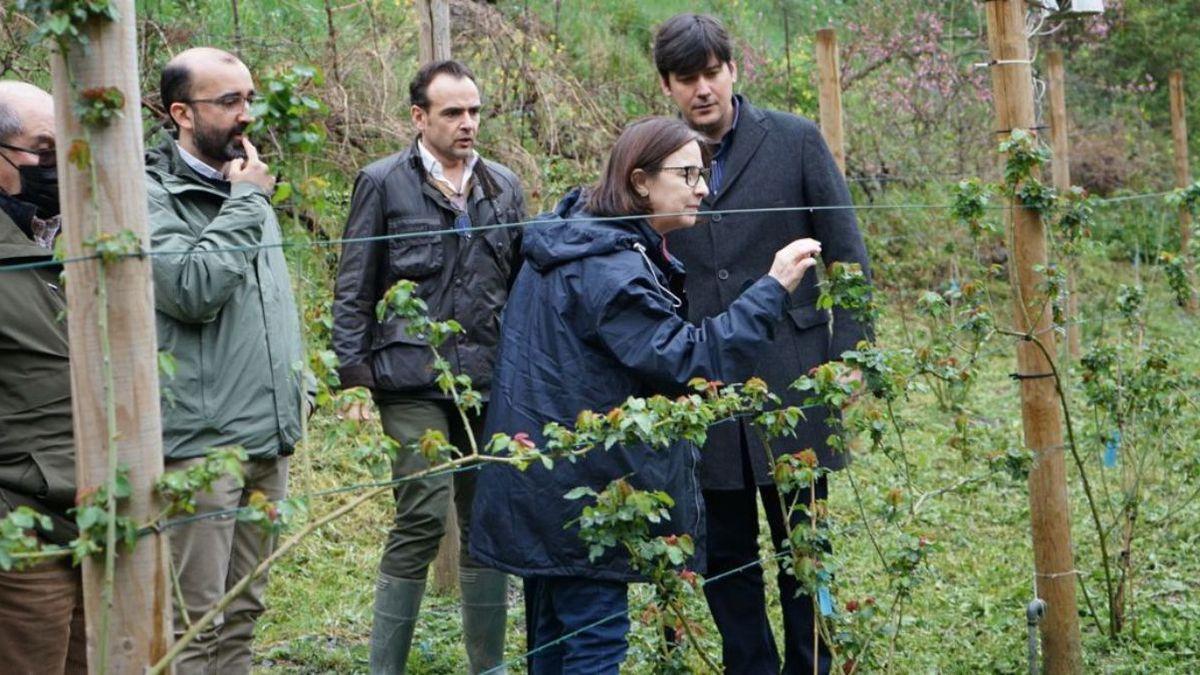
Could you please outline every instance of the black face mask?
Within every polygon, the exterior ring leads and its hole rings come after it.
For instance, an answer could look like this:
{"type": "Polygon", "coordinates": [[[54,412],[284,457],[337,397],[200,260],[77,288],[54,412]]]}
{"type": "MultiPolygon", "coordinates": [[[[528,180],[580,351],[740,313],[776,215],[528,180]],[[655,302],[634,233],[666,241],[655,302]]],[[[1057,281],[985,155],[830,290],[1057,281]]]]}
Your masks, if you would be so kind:
{"type": "Polygon", "coordinates": [[[57,167],[43,167],[35,165],[28,165],[18,166],[1,153],[0,156],[18,171],[20,182],[20,191],[16,194],[11,196],[36,207],[36,215],[43,220],[50,219],[60,214],[57,167]]]}
{"type": "Polygon", "coordinates": [[[38,218],[49,219],[60,214],[58,180],[56,167],[42,167],[35,165],[18,166],[21,184],[21,192],[15,197],[36,206],[38,218]]]}
{"type": "Polygon", "coordinates": [[[7,214],[28,238],[34,237],[32,224],[36,213],[36,207],[32,204],[23,201],[6,194],[0,189],[0,210],[7,214]]]}

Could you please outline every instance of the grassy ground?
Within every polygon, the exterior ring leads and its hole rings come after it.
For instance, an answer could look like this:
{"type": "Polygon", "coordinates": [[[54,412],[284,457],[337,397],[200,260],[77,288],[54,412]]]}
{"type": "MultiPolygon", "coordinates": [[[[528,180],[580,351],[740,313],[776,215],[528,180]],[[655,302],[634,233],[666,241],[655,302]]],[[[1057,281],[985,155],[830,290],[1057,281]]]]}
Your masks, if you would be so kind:
{"type": "MultiPolygon", "coordinates": [[[[669,102],[658,93],[648,51],[652,26],[674,12],[698,6],[681,0],[652,3],[534,1],[498,3],[509,28],[523,24],[526,9],[540,20],[540,39],[526,43],[480,22],[455,46],[481,77],[492,117],[484,122],[483,152],[515,167],[531,189],[531,204],[548,206],[568,183],[589,179],[614,133],[613,123],[652,112],[670,112],[669,102]],[[531,82],[537,82],[537,116],[528,121],[531,82]],[[536,144],[526,125],[545,124],[536,144]]],[[[340,233],[354,169],[403,145],[409,137],[402,87],[415,68],[415,24],[407,2],[338,3],[335,15],[319,2],[270,0],[240,4],[240,25],[233,21],[238,3],[138,0],[145,92],[157,88],[157,66],[185,45],[209,43],[236,48],[260,78],[284,65],[315,62],[327,76],[322,98],[332,105],[330,140],[318,157],[294,159],[289,167],[327,181],[328,206],[314,207],[323,237],[340,233]],[[338,39],[332,39],[325,21],[336,16],[338,39]]],[[[1025,605],[1033,595],[1028,499],[1024,481],[1000,476],[927,501],[917,526],[939,548],[901,619],[892,671],[899,673],[1023,672],[1025,660],[1025,605]]],[[[391,516],[390,505],[381,497],[308,539],[275,567],[256,646],[258,670],[265,672],[365,672],[375,569],[391,516]]],[[[1082,617],[1087,672],[1200,672],[1200,603],[1193,589],[1200,564],[1193,547],[1200,536],[1200,507],[1185,499],[1200,481],[1195,461],[1156,467],[1140,495],[1143,519],[1132,550],[1137,571],[1131,625],[1117,641],[1108,639],[1082,617]]],[[[906,500],[978,473],[983,456],[1021,446],[1012,341],[996,338],[984,352],[979,380],[967,405],[973,441],[965,451],[950,447],[955,415],[940,409],[929,389],[913,389],[901,411],[915,483],[906,500]]],[[[763,105],[814,114],[810,35],[833,18],[850,45],[845,24],[881,3],[738,0],[702,3],[700,9],[721,14],[740,38],[741,90],[763,105]],[[791,54],[783,54],[783,6],[792,7],[791,54]],[[784,88],[785,58],[792,60],[793,80],[784,88]]],[[[1173,249],[1174,214],[1129,204],[1098,227],[1103,244],[1088,254],[1081,283],[1091,338],[1110,320],[1116,287],[1140,280],[1149,288],[1150,335],[1174,339],[1184,372],[1198,373],[1197,323],[1171,305],[1160,270],[1150,266],[1160,248],[1173,249]]],[[[931,337],[913,316],[918,294],[961,277],[960,262],[972,253],[939,217],[920,211],[863,211],[861,215],[884,298],[880,343],[916,347],[931,337]]],[[[946,127],[878,131],[868,109],[854,106],[885,91],[867,80],[847,92],[847,121],[852,155],[867,156],[873,142],[885,142],[884,157],[896,146],[948,146],[928,166],[894,157],[901,176],[948,169],[955,154],[988,164],[981,138],[946,127]]],[[[371,479],[355,457],[358,443],[325,406],[319,410],[292,466],[293,494],[371,479]]],[[[865,535],[846,473],[831,480],[831,510],[838,523],[839,599],[886,594],[886,578],[865,535]]],[[[455,597],[430,595],[416,637],[410,673],[460,673],[465,664],[455,597]]],[[[326,349],[335,248],[291,250],[311,350],[326,349]]],[[[1077,566],[1093,598],[1102,588],[1093,526],[1084,506],[1077,470],[1068,466],[1077,566]]],[[[898,481],[897,466],[884,456],[863,450],[852,469],[871,523],[881,523],[885,495],[898,481]]],[[[7,53],[17,76],[49,81],[43,50],[29,49],[18,30],[7,53]]],[[[945,189],[895,189],[881,184],[855,202],[947,203],[945,189]]],[[[1101,467],[1102,444],[1093,435],[1083,439],[1089,473],[1110,499],[1118,502],[1118,470],[1101,467]]],[[[646,672],[649,632],[638,628],[632,637],[628,671],[646,672]]],[[[523,651],[521,602],[514,592],[507,646],[514,659],[523,651]]],[[[1173,433],[1195,436],[1195,409],[1181,416],[1173,433]]],[[[1099,104],[1105,119],[1130,116],[1105,94],[1099,104]]],[[[1001,315],[1008,303],[1006,283],[991,283],[1001,315]]],[[[714,656],[720,648],[710,624],[705,647],[714,656]]],[[[334,508],[334,498],[313,503],[315,514],[334,508]]],[[[649,596],[637,587],[631,604],[637,607],[649,596]]],[[[1070,395],[1077,401],[1079,380],[1074,376],[1070,395]]]]}
{"type": "MultiPolygon", "coordinates": [[[[996,476],[927,500],[915,528],[936,543],[929,567],[900,618],[892,671],[902,673],[1017,673],[1026,670],[1025,606],[1034,596],[1027,488],[1023,479],[996,476]]],[[[259,672],[365,672],[374,574],[391,515],[387,499],[378,499],[308,540],[274,569],[256,647],[259,672]]],[[[1087,672],[1112,673],[1200,671],[1200,606],[1192,590],[1200,565],[1193,548],[1200,536],[1200,505],[1184,499],[1196,486],[1194,464],[1188,477],[1152,470],[1142,491],[1144,521],[1132,548],[1137,570],[1130,625],[1116,641],[1101,635],[1089,615],[1081,616],[1087,672]]],[[[916,493],[933,492],[978,472],[981,457],[1019,445],[1021,431],[1016,384],[1007,375],[1014,369],[1013,342],[996,337],[983,352],[978,382],[969,401],[973,442],[965,451],[948,447],[955,417],[939,409],[931,392],[915,388],[901,411],[916,493]]],[[[918,287],[934,287],[956,273],[952,264],[919,252],[945,250],[947,240],[903,242],[905,221],[869,216],[864,221],[873,250],[886,291],[880,344],[894,347],[909,333],[918,344],[925,338],[910,309],[918,287]]],[[[1079,287],[1086,289],[1085,335],[1090,341],[1109,321],[1111,298],[1118,284],[1140,281],[1148,288],[1149,335],[1175,340],[1183,368],[1194,373],[1200,357],[1194,338],[1197,322],[1173,306],[1158,269],[1114,260],[1100,246],[1088,255],[1079,287]]],[[[868,595],[888,597],[881,566],[864,533],[846,473],[832,479],[830,509],[839,524],[835,545],[844,565],[839,577],[839,602],[868,595]]],[[[352,457],[353,449],[329,414],[318,414],[308,442],[294,461],[292,490],[298,493],[367,478],[352,457]]],[[[409,665],[413,673],[465,673],[456,600],[452,595],[428,595],[409,665]]],[[[1085,506],[1075,466],[1068,466],[1077,566],[1095,603],[1103,602],[1095,533],[1085,506]]],[[[886,494],[898,481],[896,465],[881,454],[864,451],[851,468],[870,521],[878,528],[886,494]]],[[[1101,463],[1102,445],[1086,439],[1082,447],[1091,480],[1111,495],[1121,469],[1105,469],[1101,463]]],[[[516,673],[525,672],[519,656],[524,648],[522,606],[514,586],[507,646],[516,673]]],[[[649,629],[635,628],[626,670],[631,673],[648,672],[649,629]]],[[[635,588],[631,596],[634,618],[649,596],[645,588],[635,588]]],[[[1007,307],[1005,283],[993,282],[997,308],[1007,307]]],[[[708,653],[720,654],[715,632],[706,619],[708,653]]],[[[1196,428],[1194,414],[1178,420],[1184,428],[1196,428]]],[[[886,547],[892,534],[877,530],[886,547]]],[[[319,512],[332,506],[318,502],[312,509],[319,512]]],[[[697,601],[696,614],[708,617],[697,601]]]]}

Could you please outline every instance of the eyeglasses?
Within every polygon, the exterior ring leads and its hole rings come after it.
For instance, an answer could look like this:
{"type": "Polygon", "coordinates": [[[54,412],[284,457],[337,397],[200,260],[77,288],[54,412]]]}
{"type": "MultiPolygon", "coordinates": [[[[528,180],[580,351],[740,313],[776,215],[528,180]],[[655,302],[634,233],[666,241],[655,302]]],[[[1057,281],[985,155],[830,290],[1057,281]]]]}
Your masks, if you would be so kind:
{"type": "Polygon", "coordinates": [[[0,148],[36,155],[38,159],[37,166],[44,168],[56,167],[56,150],[53,148],[36,150],[8,144],[0,143],[0,148]]]}
{"type": "Polygon", "coordinates": [[[699,180],[703,177],[706,183],[710,180],[711,170],[709,167],[693,166],[660,167],[660,171],[671,171],[683,176],[687,187],[694,187],[698,184],[699,180]]]}
{"type": "Polygon", "coordinates": [[[247,107],[253,105],[258,99],[254,93],[248,95],[234,94],[228,94],[216,98],[200,99],[190,99],[182,100],[181,102],[190,104],[201,103],[206,103],[218,106],[227,112],[233,112],[243,110],[247,107]]]}

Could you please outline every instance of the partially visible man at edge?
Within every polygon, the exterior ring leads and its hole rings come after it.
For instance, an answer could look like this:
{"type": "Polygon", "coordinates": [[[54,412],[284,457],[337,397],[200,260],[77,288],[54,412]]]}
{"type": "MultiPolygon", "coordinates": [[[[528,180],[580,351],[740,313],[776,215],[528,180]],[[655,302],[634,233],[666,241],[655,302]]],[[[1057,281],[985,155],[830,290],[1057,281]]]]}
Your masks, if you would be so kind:
{"type": "MultiPolygon", "coordinates": [[[[60,265],[13,270],[3,268],[24,264],[49,262],[60,223],[56,166],[53,98],[40,88],[19,81],[0,81],[0,364],[0,485],[0,519],[25,506],[51,519],[52,529],[35,533],[43,543],[64,545],[77,536],[77,528],[67,514],[75,499],[75,455],[72,425],[70,373],[64,295],[59,282],[60,265]]],[[[0,572],[0,662],[7,673],[87,673],[81,573],[66,556],[23,568],[0,572]]]]}
{"type": "MultiPolygon", "coordinates": [[[[393,317],[378,322],[374,308],[385,292],[401,278],[418,282],[417,295],[427,303],[432,320],[456,319],[464,328],[440,349],[454,371],[471,376],[474,387],[487,398],[499,340],[499,317],[520,262],[521,228],[496,226],[524,219],[523,193],[519,180],[507,167],[479,156],[475,148],[482,104],[475,76],[463,64],[450,60],[424,64],[410,83],[410,113],[418,134],[409,148],[364,167],[356,180],[344,238],[370,240],[344,243],[335,292],[333,337],[342,386],[370,389],[386,433],[407,447],[429,429],[440,430],[462,455],[470,452],[467,429],[450,399],[435,385],[430,346],[406,332],[406,321],[393,317]]],[[[467,553],[476,471],[406,481],[395,488],[396,514],[382,557],[376,589],[370,658],[371,673],[404,673],[430,564],[436,555],[450,504],[451,485],[461,533],[460,578],[463,630],[470,674],[502,667],[505,629],[507,576],[472,559],[467,553]]],[[[399,478],[429,467],[419,452],[404,446],[393,461],[393,476],[399,478]]],[[[366,419],[369,408],[356,404],[347,411],[351,419],[366,419]]],[[[472,431],[480,443],[483,415],[470,414],[472,431]]]]}
{"type": "MultiPolygon", "coordinates": [[[[251,72],[235,55],[204,47],[186,50],[168,61],[161,75],[161,101],[176,131],[147,152],[146,170],[159,347],[176,358],[176,377],[164,382],[163,428],[166,471],[181,470],[196,464],[214,447],[242,446],[250,459],[242,464],[243,482],[227,475],[197,497],[197,514],[244,507],[255,491],[274,501],[286,496],[288,459],[300,439],[305,402],[302,342],[288,269],[281,249],[282,235],[270,202],[275,180],[245,134],[255,93],[251,72]]],[[[227,517],[201,520],[170,530],[170,542],[184,605],[176,608],[176,633],[181,633],[272,552],[275,542],[260,526],[227,517]]],[[[254,624],[265,608],[262,599],[267,582],[265,575],[255,580],[175,661],[176,673],[249,673],[254,624]]]]}
{"type": "MultiPolygon", "coordinates": [[[[686,265],[689,320],[696,322],[725,311],[742,290],[769,269],[775,251],[794,239],[810,237],[820,242],[823,262],[859,263],[869,275],[867,255],[843,177],[815,123],[788,113],[758,108],[733,91],[737,78],[730,37],[723,25],[712,16],[687,13],[668,18],[656,31],[654,57],[663,93],[671,98],[690,127],[708,137],[713,153],[710,189],[702,208],[715,211],[797,207],[792,211],[713,213],[707,222],[668,236],[668,248],[686,265]],[[804,212],[807,206],[836,207],[804,212]]],[[[757,499],[760,493],[776,550],[785,552],[787,534],[766,449],[744,420],[714,425],[702,454],[701,479],[707,513],[707,573],[717,575],[748,565],[759,557],[757,499]]],[[[815,307],[819,293],[815,272],[810,272],[788,301],[789,328],[780,329],[772,346],[762,351],[756,371],[788,405],[803,405],[803,395],[788,388],[796,378],[854,347],[872,331],[841,308],[832,312],[833,330],[829,331],[830,314],[815,307]]],[[[780,672],[780,660],[767,616],[761,566],[750,566],[705,588],[705,594],[722,638],[724,664],[728,672],[741,675],[780,672]]],[[[828,673],[832,659],[823,644],[813,653],[814,615],[811,597],[799,594],[794,577],[780,573],[779,584],[785,635],[783,673],[828,673]]],[[[850,460],[830,450],[826,440],[830,434],[823,410],[808,409],[795,438],[775,439],[773,457],[807,448],[815,449],[821,466],[836,471],[850,460]]],[[[826,499],[828,481],[824,475],[814,485],[817,500],[826,499]]],[[[807,521],[807,515],[797,509],[792,522],[807,521]]]]}

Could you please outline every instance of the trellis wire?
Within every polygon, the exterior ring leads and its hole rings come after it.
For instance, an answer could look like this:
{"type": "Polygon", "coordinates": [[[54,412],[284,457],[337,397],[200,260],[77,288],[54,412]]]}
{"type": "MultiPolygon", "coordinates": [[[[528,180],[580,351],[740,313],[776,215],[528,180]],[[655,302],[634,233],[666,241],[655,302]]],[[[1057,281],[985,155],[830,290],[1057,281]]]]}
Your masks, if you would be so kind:
{"type": "MultiPolygon", "coordinates": [[[[115,258],[139,258],[175,255],[200,255],[222,253],[255,251],[273,248],[321,247],[360,243],[382,242],[410,238],[458,234],[464,231],[453,228],[437,229],[349,238],[317,239],[305,241],[289,240],[274,244],[261,244],[193,250],[154,250],[114,254],[115,258]]],[[[809,212],[810,213],[847,210],[864,211],[893,210],[945,210],[953,208],[952,204],[849,204],[845,205],[827,205],[749,208],[664,213],[657,216],[691,215],[702,216],[736,214],[809,212]]],[[[576,222],[629,220],[632,216],[575,216],[553,221],[532,218],[521,221],[471,227],[465,232],[480,232],[498,229],[547,225],[551,222],[576,222]]],[[[0,273],[50,268],[100,259],[99,253],[56,260],[35,261],[0,267],[0,273]]],[[[1165,196],[1173,191],[1164,191],[1093,200],[1097,204],[1119,203],[1165,196]]],[[[1014,208],[1008,205],[986,205],[985,209],[999,211],[1014,208]]],[[[891,236],[896,239],[907,235],[891,236]]]]}

